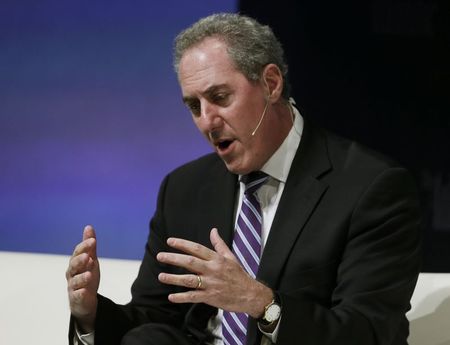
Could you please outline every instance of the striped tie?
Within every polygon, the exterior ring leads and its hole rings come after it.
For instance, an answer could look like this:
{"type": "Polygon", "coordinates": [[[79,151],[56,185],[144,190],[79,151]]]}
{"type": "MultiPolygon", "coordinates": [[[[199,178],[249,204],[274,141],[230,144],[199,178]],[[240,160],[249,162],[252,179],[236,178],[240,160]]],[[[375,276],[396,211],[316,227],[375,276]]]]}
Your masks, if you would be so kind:
{"type": "MultiPolygon", "coordinates": [[[[256,192],[267,180],[268,176],[261,172],[255,172],[241,177],[245,185],[245,190],[242,201],[241,208],[238,218],[232,246],[232,250],[245,270],[255,279],[259,265],[261,250],[261,238],[262,216],[260,205],[256,197],[256,192]]],[[[244,345],[246,339],[248,315],[244,313],[237,313],[224,311],[223,316],[222,327],[223,341],[225,345],[244,345]]]]}

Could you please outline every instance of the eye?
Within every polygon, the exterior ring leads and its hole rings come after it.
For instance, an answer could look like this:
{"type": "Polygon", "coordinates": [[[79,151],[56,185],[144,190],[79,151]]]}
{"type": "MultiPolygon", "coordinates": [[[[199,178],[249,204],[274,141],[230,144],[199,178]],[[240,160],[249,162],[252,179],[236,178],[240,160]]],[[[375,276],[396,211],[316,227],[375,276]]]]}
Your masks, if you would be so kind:
{"type": "Polygon", "coordinates": [[[229,98],[229,94],[227,93],[222,92],[220,93],[213,94],[211,98],[213,102],[219,105],[221,105],[223,106],[227,104],[229,98]]]}
{"type": "Polygon", "coordinates": [[[186,106],[188,107],[190,111],[194,116],[198,116],[200,113],[201,108],[200,106],[200,102],[198,101],[188,101],[190,102],[186,102],[186,106]]]}

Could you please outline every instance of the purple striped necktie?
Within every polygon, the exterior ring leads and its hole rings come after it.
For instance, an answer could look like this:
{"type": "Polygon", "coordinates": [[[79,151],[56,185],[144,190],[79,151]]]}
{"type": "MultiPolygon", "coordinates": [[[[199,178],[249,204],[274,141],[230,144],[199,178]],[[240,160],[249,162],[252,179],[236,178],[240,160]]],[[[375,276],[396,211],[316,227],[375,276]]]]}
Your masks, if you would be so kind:
{"type": "MultiPolygon", "coordinates": [[[[268,180],[268,175],[261,172],[254,172],[241,178],[245,185],[245,189],[237,222],[232,246],[232,250],[245,270],[255,279],[258,270],[261,253],[261,239],[262,217],[261,208],[259,202],[256,197],[256,191],[268,180]]],[[[247,329],[248,315],[244,313],[238,313],[223,311],[222,327],[223,341],[225,345],[245,345],[247,329]]]]}

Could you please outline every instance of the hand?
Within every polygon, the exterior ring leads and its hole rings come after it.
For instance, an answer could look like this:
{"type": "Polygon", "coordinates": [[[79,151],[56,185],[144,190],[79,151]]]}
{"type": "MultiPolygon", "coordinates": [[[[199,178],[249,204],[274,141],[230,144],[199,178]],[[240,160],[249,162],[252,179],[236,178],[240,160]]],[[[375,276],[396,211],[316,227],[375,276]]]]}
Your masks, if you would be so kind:
{"type": "Polygon", "coordinates": [[[88,333],[93,331],[95,321],[97,305],[97,292],[100,280],[100,273],[99,264],[96,252],[96,237],[95,232],[92,226],[89,225],[84,228],[83,235],[83,241],[77,245],[70,260],[68,268],[66,272],[67,286],[68,293],[71,312],[82,331],[88,333]]]}
{"type": "Polygon", "coordinates": [[[210,238],[214,251],[197,243],[177,238],[169,238],[167,242],[169,246],[187,254],[160,252],[157,256],[158,261],[187,269],[195,274],[176,274],[160,273],[158,278],[162,283],[195,289],[184,292],[171,294],[167,297],[174,303],[205,303],[228,311],[239,312],[244,312],[255,318],[261,317],[264,311],[264,307],[272,301],[273,291],[268,287],[251,277],[242,267],[234,255],[219,235],[217,229],[213,228],[210,234],[210,238]],[[198,276],[201,276],[201,287],[197,288],[199,284],[198,276]]]}

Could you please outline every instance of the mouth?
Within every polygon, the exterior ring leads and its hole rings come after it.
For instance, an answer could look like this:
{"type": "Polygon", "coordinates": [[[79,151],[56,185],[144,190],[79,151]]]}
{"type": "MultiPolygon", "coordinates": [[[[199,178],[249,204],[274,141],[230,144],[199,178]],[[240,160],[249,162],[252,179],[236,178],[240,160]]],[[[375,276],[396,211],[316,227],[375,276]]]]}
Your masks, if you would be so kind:
{"type": "Polygon", "coordinates": [[[219,150],[225,150],[231,145],[232,141],[233,140],[222,140],[224,141],[220,141],[215,145],[217,146],[219,150]]]}
{"type": "Polygon", "coordinates": [[[221,139],[214,141],[214,145],[216,148],[218,153],[223,155],[224,154],[228,153],[228,151],[232,148],[230,148],[232,145],[234,141],[234,139],[221,139]]]}

